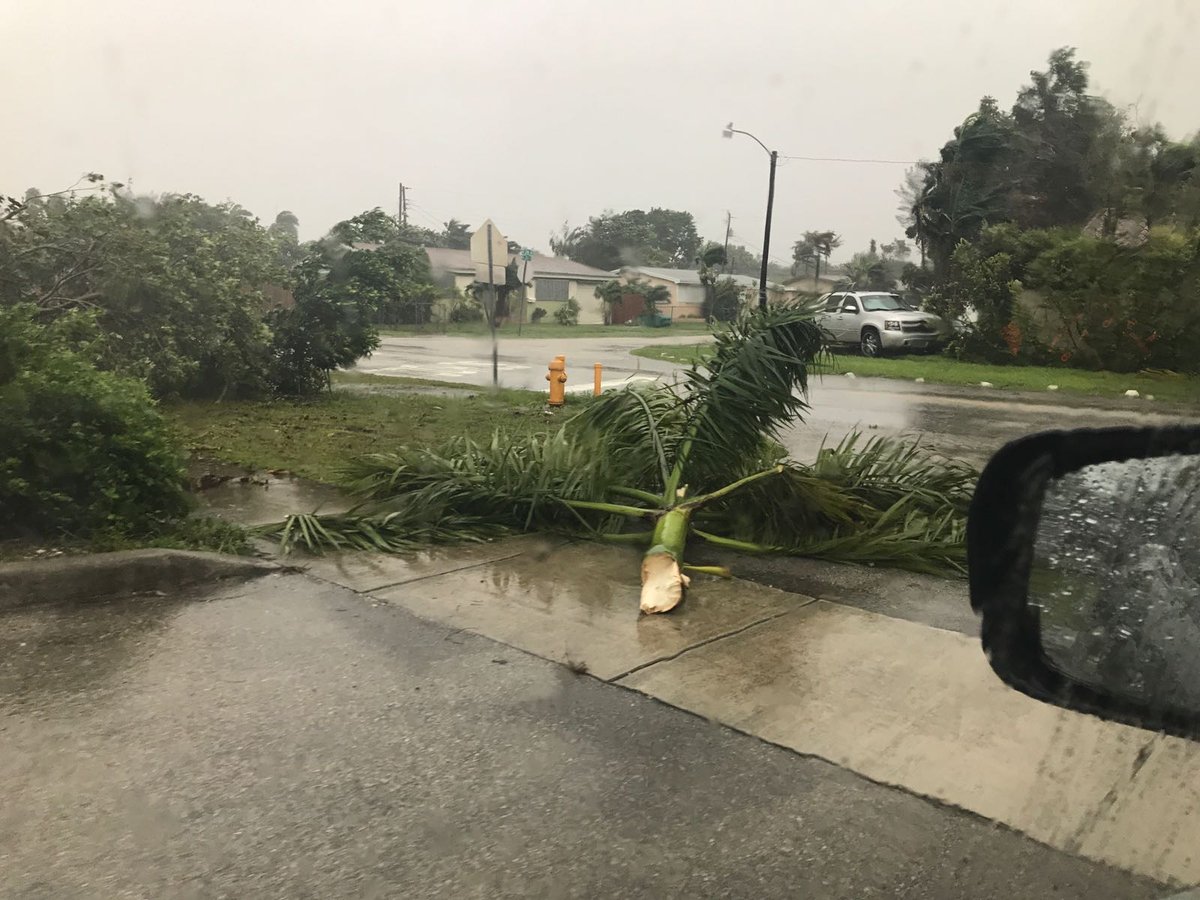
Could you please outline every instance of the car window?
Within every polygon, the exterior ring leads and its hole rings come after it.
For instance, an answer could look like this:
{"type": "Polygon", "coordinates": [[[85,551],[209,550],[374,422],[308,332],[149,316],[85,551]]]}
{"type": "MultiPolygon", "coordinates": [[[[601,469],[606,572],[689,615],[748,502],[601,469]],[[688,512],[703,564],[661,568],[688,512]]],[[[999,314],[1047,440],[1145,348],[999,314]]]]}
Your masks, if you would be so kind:
{"type": "Polygon", "coordinates": [[[843,307],[846,311],[858,312],[859,308],[858,302],[854,297],[847,295],[844,302],[843,307]]]}
{"type": "Polygon", "coordinates": [[[825,312],[837,312],[840,308],[844,295],[840,294],[833,294],[828,297],[825,304],[825,312]]]}
{"type": "Polygon", "coordinates": [[[862,297],[863,308],[867,311],[880,311],[899,310],[907,308],[897,295],[879,293],[881,294],[869,294],[862,297]]]}

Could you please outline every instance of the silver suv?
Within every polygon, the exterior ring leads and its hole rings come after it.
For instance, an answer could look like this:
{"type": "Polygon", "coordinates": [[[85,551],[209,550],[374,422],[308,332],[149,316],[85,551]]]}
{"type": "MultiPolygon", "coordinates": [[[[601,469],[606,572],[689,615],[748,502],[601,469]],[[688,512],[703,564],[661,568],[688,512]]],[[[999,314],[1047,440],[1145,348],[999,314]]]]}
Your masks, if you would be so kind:
{"type": "Polygon", "coordinates": [[[863,356],[878,357],[889,351],[934,351],[944,346],[952,335],[951,325],[938,316],[916,310],[906,305],[898,295],[886,292],[844,291],[824,295],[819,302],[823,307],[816,321],[830,336],[831,344],[860,347],[863,356]]]}

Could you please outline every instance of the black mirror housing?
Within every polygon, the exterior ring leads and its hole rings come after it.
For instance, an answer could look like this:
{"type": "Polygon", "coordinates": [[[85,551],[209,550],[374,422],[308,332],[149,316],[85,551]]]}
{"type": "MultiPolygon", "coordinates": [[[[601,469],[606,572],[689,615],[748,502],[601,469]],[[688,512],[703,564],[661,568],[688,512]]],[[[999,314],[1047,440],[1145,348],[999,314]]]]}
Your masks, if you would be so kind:
{"type": "MultiPolygon", "coordinates": [[[[1008,685],[1036,699],[1120,722],[1185,737],[1200,738],[1200,706],[1180,706],[1167,702],[1153,702],[1077,676],[1046,650],[1044,610],[1031,600],[1031,577],[1034,573],[1035,544],[1048,490],[1061,479],[1091,466],[1168,457],[1200,455],[1200,425],[1159,428],[1119,428],[1048,432],[1020,439],[999,450],[983,471],[970,508],[967,532],[970,597],[973,609],[982,617],[982,643],[992,668],[1008,685]]],[[[1176,648],[1200,656],[1200,645],[1176,648]]]]}

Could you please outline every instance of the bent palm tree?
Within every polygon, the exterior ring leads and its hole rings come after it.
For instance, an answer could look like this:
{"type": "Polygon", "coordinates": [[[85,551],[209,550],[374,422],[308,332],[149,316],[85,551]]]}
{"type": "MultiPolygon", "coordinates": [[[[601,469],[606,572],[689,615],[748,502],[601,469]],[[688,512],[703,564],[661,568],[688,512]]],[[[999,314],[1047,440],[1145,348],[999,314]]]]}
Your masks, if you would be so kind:
{"type": "MultiPolygon", "coordinates": [[[[933,462],[913,447],[876,439],[859,448],[857,436],[821,452],[813,466],[788,461],[775,439],[777,429],[807,412],[808,373],[822,351],[822,336],[811,306],[783,305],[749,313],[717,335],[711,360],[686,372],[681,382],[608,392],[554,434],[514,439],[498,432],[487,445],[460,438],[437,450],[407,448],[364,458],[351,465],[352,489],[363,501],[345,516],[294,516],[271,529],[289,547],[397,550],[424,541],[482,539],[503,531],[551,530],[594,539],[644,545],[641,609],[663,613],[678,604],[688,583],[684,556],[689,536],[738,551],[820,556],[833,559],[882,562],[926,571],[961,570],[965,513],[974,472],[963,466],[933,462]]],[[[726,570],[698,566],[700,571],[728,575],[726,570]]]]}

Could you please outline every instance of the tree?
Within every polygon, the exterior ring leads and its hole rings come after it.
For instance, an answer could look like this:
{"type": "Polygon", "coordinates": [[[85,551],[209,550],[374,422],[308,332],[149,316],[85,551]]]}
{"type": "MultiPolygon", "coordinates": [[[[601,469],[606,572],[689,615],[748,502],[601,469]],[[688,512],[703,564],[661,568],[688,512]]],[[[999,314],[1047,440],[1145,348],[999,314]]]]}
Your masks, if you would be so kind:
{"type": "Polygon", "coordinates": [[[928,208],[924,199],[930,163],[922,162],[906,170],[903,184],[894,192],[899,200],[896,221],[904,227],[907,236],[914,239],[920,254],[920,267],[925,269],[928,237],[930,225],[927,219],[928,208]]]}
{"type": "Polygon", "coordinates": [[[793,256],[792,275],[808,274],[813,271],[814,267],[819,266],[819,254],[815,246],[806,237],[793,243],[793,256]]]}
{"type": "Polygon", "coordinates": [[[453,218],[444,223],[443,237],[443,246],[455,249],[469,249],[472,233],[470,226],[453,218]]]}
{"type": "Polygon", "coordinates": [[[271,311],[266,318],[271,330],[269,377],[275,392],[287,395],[307,395],[329,388],[332,370],[349,366],[378,346],[378,334],[372,323],[372,316],[381,300],[387,296],[387,284],[391,281],[385,257],[370,251],[352,251],[335,260],[318,250],[305,258],[297,268],[294,289],[295,306],[271,311]]]}
{"type": "Polygon", "coordinates": [[[303,256],[303,251],[300,246],[298,228],[298,217],[290,211],[285,210],[278,213],[272,225],[267,228],[267,233],[274,243],[277,251],[277,258],[281,267],[289,270],[295,266],[303,256]]]}
{"type": "MultiPolygon", "coordinates": [[[[551,531],[636,545],[643,549],[641,610],[662,613],[678,605],[688,584],[685,556],[690,539],[729,549],[877,563],[928,571],[963,571],[965,518],[975,473],[961,464],[932,462],[913,447],[878,438],[859,448],[857,435],[821,453],[812,465],[786,459],[774,438],[806,413],[808,376],[825,338],[804,304],[781,304],[747,314],[716,335],[707,364],[687,371],[679,383],[638,386],[606,392],[556,433],[516,437],[500,432],[481,444],[461,437],[440,448],[408,447],[358,460],[349,468],[364,502],[347,516],[293,516],[273,528],[287,550],[299,544],[311,550],[350,548],[404,550],[422,542],[465,540],[511,531],[551,531]]],[[[727,576],[729,570],[699,567],[699,571],[727,576]]]]}
{"type": "Polygon", "coordinates": [[[848,262],[842,265],[842,271],[849,285],[855,289],[862,290],[889,290],[892,286],[892,280],[888,278],[887,270],[883,262],[876,254],[859,252],[854,254],[848,262]]]}
{"type": "Polygon", "coordinates": [[[1013,126],[1010,118],[999,110],[993,98],[984,96],[978,109],[954,130],[954,138],[943,146],[938,162],[921,164],[925,177],[910,213],[910,224],[906,231],[932,257],[936,273],[942,274],[955,247],[963,239],[974,240],[988,222],[1002,221],[1008,216],[1009,200],[1014,181],[1013,126]]]}
{"type": "Polygon", "coordinates": [[[383,243],[401,239],[401,228],[394,217],[385,212],[378,206],[346,220],[337,223],[329,232],[329,237],[345,245],[352,245],[358,243],[383,243]]]}
{"type": "Polygon", "coordinates": [[[1022,284],[1014,278],[1012,258],[1006,253],[1000,252],[987,255],[977,246],[962,240],[950,257],[945,278],[925,301],[925,307],[949,321],[960,323],[962,328],[953,340],[951,351],[960,357],[996,361],[1011,359],[1012,353],[1005,339],[1005,330],[1013,321],[1016,299],[1022,284]],[[974,310],[974,321],[967,321],[966,310],[974,310]]]}
{"type": "Polygon", "coordinates": [[[171,429],[140,381],[95,369],[91,344],[98,336],[91,322],[77,313],[48,323],[34,304],[0,305],[0,460],[0,537],[80,537],[103,533],[139,536],[154,532],[188,512],[181,452],[174,442],[171,429]]]}
{"type": "Polygon", "coordinates": [[[625,294],[624,286],[619,280],[614,279],[602,283],[594,289],[594,296],[601,302],[604,325],[611,325],[613,317],[613,307],[622,302],[625,294]]]}
{"type": "Polygon", "coordinates": [[[618,213],[609,211],[590,219],[587,225],[571,229],[565,222],[559,233],[551,235],[550,244],[554,253],[610,272],[623,266],[657,266],[681,268],[691,265],[702,245],[691,213],[658,208],[648,211],[634,210],[618,213]]]}
{"type": "Polygon", "coordinates": [[[193,195],[164,195],[158,198],[135,197],[111,184],[104,193],[63,199],[60,206],[26,206],[0,225],[0,303],[34,303],[42,321],[51,322],[78,310],[93,314],[104,338],[96,344],[99,367],[144,379],[157,397],[251,395],[263,388],[264,354],[269,335],[263,325],[264,285],[286,282],[274,242],[265,229],[231,203],[212,205],[193,195]]]}
{"type": "MultiPolygon", "coordinates": [[[[495,285],[495,307],[492,311],[491,321],[497,328],[511,316],[511,298],[520,296],[525,286],[520,277],[521,266],[516,258],[511,258],[505,266],[505,283],[495,285]]],[[[467,289],[467,294],[486,312],[492,304],[491,284],[475,281],[467,289]]],[[[578,306],[576,302],[576,317],[578,312],[578,306]]]]}
{"type": "Polygon", "coordinates": [[[798,272],[801,268],[806,272],[810,264],[814,272],[814,288],[819,288],[819,281],[821,261],[823,256],[827,264],[832,251],[841,245],[841,237],[832,231],[806,231],[802,239],[796,242],[793,248],[793,256],[794,262],[793,271],[798,272]]]}
{"type": "Polygon", "coordinates": [[[1111,119],[1111,106],[1088,94],[1088,64],[1075,58],[1075,48],[1063,47],[1051,52],[1046,71],[1030,71],[1031,83],[1020,90],[1012,110],[1012,118],[1020,152],[1020,164],[1014,173],[1018,203],[1013,212],[1018,223],[1026,227],[1040,227],[1084,222],[1099,204],[1095,186],[1089,178],[1089,169],[1110,169],[1108,161],[1096,158],[1094,150],[1107,120],[1111,119]]]}
{"type": "Polygon", "coordinates": [[[884,261],[894,259],[903,263],[912,254],[907,242],[902,239],[896,239],[895,241],[880,245],[880,252],[884,261]]]}

